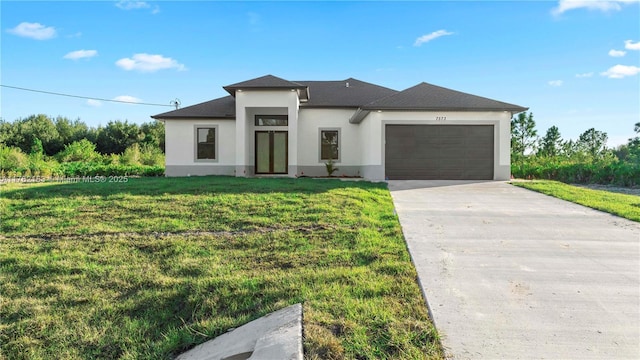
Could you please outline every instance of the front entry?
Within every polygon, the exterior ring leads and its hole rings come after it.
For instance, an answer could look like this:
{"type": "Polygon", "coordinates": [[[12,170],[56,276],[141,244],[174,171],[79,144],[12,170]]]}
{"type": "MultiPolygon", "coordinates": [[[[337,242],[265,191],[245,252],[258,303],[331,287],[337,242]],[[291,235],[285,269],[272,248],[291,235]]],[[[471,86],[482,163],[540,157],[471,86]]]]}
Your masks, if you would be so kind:
{"type": "Polygon", "coordinates": [[[255,164],[256,174],[288,174],[288,131],[255,131],[255,164]]]}

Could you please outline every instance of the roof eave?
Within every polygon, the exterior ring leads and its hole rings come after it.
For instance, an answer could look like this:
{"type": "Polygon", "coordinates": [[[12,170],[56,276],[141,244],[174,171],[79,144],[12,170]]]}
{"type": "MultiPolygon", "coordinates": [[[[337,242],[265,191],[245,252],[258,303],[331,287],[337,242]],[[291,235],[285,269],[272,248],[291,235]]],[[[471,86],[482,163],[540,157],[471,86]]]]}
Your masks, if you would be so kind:
{"type": "Polygon", "coordinates": [[[244,86],[225,86],[222,88],[231,95],[235,97],[236,91],[240,90],[243,91],[265,91],[280,90],[280,91],[287,90],[307,90],[308,87],[303,85],[296,86],[276,86],[264,87],[256,86],[258,87],[244,86]]]}
{"type": "Polygon", "coordinates": [[[304,103],[299,107],[309,109],[357,109],[361,107],[357,105],[326,105],[310,104],[304,103]]]}
{"type": "Polygon", "coordinates": [[[529,110],[525,107],[499,108],[470,108],[462,107],[464,108],[441,107],[401,107],[379,106],[366,106],[362,108],[364,110],[375,111],[379,110],[384,111],[446,111],[507,111],[513,113],[518,113],[529,110]]]}
{"type": "Polygon", "coordinates": [[[216,116],[163,116],[155,115],[150,117],[157,120],[163,120],[190,119],[216,119],[235,120],[236,116],[234,115],[216,116]]]}

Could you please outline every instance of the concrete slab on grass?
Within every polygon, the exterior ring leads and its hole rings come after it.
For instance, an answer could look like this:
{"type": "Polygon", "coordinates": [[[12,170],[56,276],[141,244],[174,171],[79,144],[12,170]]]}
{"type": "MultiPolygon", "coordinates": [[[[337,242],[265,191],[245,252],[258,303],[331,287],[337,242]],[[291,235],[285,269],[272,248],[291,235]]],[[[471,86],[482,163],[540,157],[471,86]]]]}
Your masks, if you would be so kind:
{"type": "Polygon", "coordinates": [[[615,216],[501,182],[437,181],[390,181],[389,186],[405,237],[436,326],[449,357],[456,359],[638,359],[640,352],[640,224],[615,216]]]}
{"type": "Polygon", "coordinates": [[[175,360],[269,360],[273,359],[292,360],[303,360],[302,337],[302,305],[298,303],[272,313],[248,323],[216,338],[200,345],[178,356],[175,360]]]}

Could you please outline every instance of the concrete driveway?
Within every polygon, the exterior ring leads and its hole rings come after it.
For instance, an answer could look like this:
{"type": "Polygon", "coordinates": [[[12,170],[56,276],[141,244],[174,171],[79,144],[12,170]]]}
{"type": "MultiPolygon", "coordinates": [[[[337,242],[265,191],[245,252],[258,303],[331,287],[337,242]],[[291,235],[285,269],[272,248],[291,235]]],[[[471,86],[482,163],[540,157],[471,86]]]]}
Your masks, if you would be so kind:
{"type": "Polygon", "coordinates": [[[500,182],[428,181],[389,181],[389,188],[432,315],[448,354],[453,359],[640,359],[640,224],[500,182]]]}

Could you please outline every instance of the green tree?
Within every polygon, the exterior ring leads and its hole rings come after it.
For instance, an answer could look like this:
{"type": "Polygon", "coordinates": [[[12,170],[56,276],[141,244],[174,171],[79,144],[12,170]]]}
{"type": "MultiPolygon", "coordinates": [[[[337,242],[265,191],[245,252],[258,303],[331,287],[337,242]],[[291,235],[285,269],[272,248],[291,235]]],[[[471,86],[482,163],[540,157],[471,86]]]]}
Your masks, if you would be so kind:
{"type": "Polygon", "coordinates": [[[562,139],[559,130],[557,126],[551,126],[547,131],[544,137],[540,141],[540,142],[537,154],[543,156],[552,157],[556,157],[561,153],[562,143],[562,139]]]}
{"type": "Polygon", "coordinates": [[[7,146],[16,146],[14,141],[15,135],[15,128],[13,123],[0,119],[0,144],[3,144],[7,146]]]}
{"type": "Polygon", "coordinates": [[[97,149],[101,154],[119,154],[124,152],[128,147],[141,140],[139,128],[137,124],[126,121],[110,121],[105,128],[99,128],[96,141],[97,149]]]}
{"type": "MultiPolygon", "coordinates": [[[[636,135],[636,137],[629,139],[627,146],[629,152],[629,156],[635,160],[640,160],[640,137],[636,135]]],[[[634,132],[639,135],[640,135],[640,122],[639,122],[634,125],[634,132]]]]}
{"type": "Polygon", "coordinates": [[[576,142],[572,140],[568,140],[563,142],[562,143],[560,149],[560,154],[565,157],[568,158],[572,158],[578,151],[576,144],[576,142]]]}
{"type": "Polygon", "coordinates": [[[95,142],[95,136],[91,137],[91,132],[88,126],[83,122],[79,119],[72,121],[65,117],[58,117],[55,121],[56,130],[57,129],[61,139],[63,146],[67,145],[79,140],[83,139],[87,139],[90,141],[95,142]]]}
{"type": "Polygon", "coordinates": [[[160,148],[164,153],[165,149],[165,127],[163,122],[157,121],[153,121],[148,123],[144,123],[140,126],[141,136],[142,138],[141,143],[146,144],[153,145],[160,148]]]}
{"type": "Polygon", "coordinates": [[[632,157],[628,144],[622,144],[617,147],[617,148],[613,150],[614,155],[621,161],[631,161],[635,160],[635,157],[632,157]]]}
{"type": "Polygon", "coordinates": [[[37,115],[32,115],[24,119],[19,119],[14,122],[13,127],[13,141],[6,145],[19,147],[25,153],[29,153],[36,138],[40,140],[47,155],[53,155],[60,151],[63,147],[59,134],[53,121],[46,115],[41,114],[37,115]]]}
{"type": "Polygon", "coordinates": [[[537,140],[537,131],[535,128],[535,122],[533,118],[533,113],[529,112],[528,116],[526,113],[521,113],[516,117],[511,120],[511,146],[512,158],[515,160],[521,159],[530,151],[534,151],[537,140]]]}
{"type": "Polygon", "coordinates": [[[30,154],[35,156],[39,158],[44,154],[44,150],[43,145],[41,140],[37,138],[35,138],[32,145],[30,150],[30,154]]]}
{"type": "Polygon", "coordinates": [[[577,143],[578,147],[581,151],[585,153],[594,161],[601,159],[607,153],[607,149],[606,144],[608,137],[605,132],[598,131],[593,128],[591,128],[580,135],[577,143]]]}

